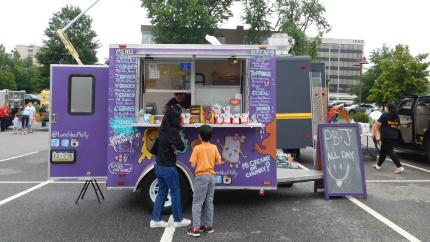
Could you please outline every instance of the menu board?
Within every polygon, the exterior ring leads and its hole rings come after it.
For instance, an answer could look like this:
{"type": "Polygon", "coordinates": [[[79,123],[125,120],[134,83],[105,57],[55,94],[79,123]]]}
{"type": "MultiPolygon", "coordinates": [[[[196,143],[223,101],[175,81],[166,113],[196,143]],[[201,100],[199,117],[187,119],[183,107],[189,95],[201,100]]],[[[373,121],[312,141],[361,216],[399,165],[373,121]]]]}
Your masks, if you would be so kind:
{"type": "Polygon", "coordinates": [[[345,196],[347,195],[367,197],[363,160],[362,157],[360,137],[358,131],[358,125],[356,124],[338,123],[340,124],[321,124],[318,126],[319,130],[319,144],[316,151],[321,153],[323,165],[325,193],[326,199],[332,196],[345,196]]]}
{"type": "Polygon", "coordinates": [[[131,57],[132,49],[124,49],[118,48],[116,49],[110,49],[115,53],[111,53],[110,58],[110,73],[109,73],[111,81],[109,87],[109,127],[114,134],[122,133],[126,136],[131,134],[132,130],[131,125],[134,121],[135,115],[136,85],[136,76],[137,60],[135,57],[131,57]]]}
{"type": "Polygon", "coordinates": [[[252,58],[250,60],[250,76],[248,102],[251,121],[255,121],[260,123],[267,124],[271,122],[276,116],[276,76],[276,65],[275,50],[271,49],[256,49],[251,51],[252,58]]]}

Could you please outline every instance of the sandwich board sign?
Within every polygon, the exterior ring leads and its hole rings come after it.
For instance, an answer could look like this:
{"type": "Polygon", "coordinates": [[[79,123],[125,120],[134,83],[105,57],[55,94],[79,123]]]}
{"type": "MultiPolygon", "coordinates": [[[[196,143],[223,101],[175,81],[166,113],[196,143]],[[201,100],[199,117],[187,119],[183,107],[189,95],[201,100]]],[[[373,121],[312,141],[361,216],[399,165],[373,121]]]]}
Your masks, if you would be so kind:
{"type": "Polygon", "coordinates": [[[322,160],[323,173],[324,177],[324,184],[325,198],[336,196],[360,196],[367,199],[366,186],[360,135],[359,134],[359,128],[357,124],[343,123],[330,124],[320,124],[318,127],[318,140],[317,151],[322,160]]]}

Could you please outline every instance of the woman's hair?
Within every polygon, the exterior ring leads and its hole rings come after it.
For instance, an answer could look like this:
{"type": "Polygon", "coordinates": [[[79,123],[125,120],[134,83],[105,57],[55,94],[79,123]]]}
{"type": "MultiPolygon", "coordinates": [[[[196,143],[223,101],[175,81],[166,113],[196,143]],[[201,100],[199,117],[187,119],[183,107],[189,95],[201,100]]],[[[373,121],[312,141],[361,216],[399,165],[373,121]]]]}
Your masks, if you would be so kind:
{"type": "Polygon", "coordinates": [[[388,111],[391,115],[398,115],[398,113],[396,105],[392,104],[394,103],[390,103],[386,105],[386,107],[388,111]]]}
{"type": "Polygon", "coordinates": [[[178,108],[178,105],[175,105],[168,107],[162,122],[162,126],[168,126],[173,127],[180,128],[180,122],[181,110],[180,105],[178,108]]]}

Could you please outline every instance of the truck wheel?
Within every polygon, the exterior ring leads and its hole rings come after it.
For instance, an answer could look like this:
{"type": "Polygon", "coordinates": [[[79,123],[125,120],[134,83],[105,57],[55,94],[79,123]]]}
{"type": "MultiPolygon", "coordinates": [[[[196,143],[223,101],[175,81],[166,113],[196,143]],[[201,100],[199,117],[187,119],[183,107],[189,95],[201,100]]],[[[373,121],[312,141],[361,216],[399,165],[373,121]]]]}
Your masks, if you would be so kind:
{"type": "Polygon", "coordinates": [[[427,161],[430,162],[430,134],[426,134],[424,138],[424,146],[426,154],[427,161]]]}
{"type": "MultiPolygon", "coordinates": [[[[145,207],[152,211],[158,191],[158,182],[154,171],[149,172],[144,179],[140,190],[141,190],[143,197],[145,207]]],[[[184,175],[179,171],[179,179],[181,195],[181,205],[183,206],[189,201],[190,195],[190,187],[184,175]]],[[[169,193],[162,212],[164,214],[171,214],[171,207],[172,205],[171,200],[170,193],[169,193]]]]}

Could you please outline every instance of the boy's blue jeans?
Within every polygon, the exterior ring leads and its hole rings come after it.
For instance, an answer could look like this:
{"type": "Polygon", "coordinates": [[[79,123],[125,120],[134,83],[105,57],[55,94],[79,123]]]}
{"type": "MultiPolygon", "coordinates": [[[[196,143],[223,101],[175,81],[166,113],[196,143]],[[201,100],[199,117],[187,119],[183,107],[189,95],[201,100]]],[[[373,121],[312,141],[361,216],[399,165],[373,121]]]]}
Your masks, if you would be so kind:
{"type": "Polygon", "coordinates": [[[159,190],[154,204],[152,215],[152,220],[156,221],[160,221],[162,218],[162,210],[164,206],[167,197],[169,189],[172,202],[172,209],[173,217],[175,222],[179,222],[183,220],[182,213],[181,201],[180,192],[179,177],[178,172],[176,167],[170,167],[155,165],[155,174],[157,178],[159,190]]]}

